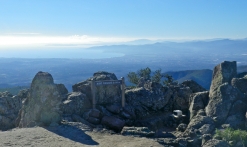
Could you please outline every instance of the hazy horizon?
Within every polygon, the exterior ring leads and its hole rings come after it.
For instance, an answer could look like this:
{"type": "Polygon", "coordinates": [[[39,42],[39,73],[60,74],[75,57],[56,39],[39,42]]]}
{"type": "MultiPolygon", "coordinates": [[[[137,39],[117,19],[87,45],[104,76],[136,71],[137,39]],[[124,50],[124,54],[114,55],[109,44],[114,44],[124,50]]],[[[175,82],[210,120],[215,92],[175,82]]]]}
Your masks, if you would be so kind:
{"type": "Polygon", "coordinates": [[[124,1],[96,1],[98,2],[74,0],[73,2],[69,1],[60,1],[56,0],[52,1],[36,1],[26,0],[20,1],[14,0],[0,1],[0,53],[4,53],[2,50],[20,49],[27,48],[37,49],[46,47],[50,49],[61,47],[85,48],[94,46],[107,45],[123,44],[132,42],[132,44],[145,44],[145,38],[147,43],[153,43],[163,41],[182,41],[205,40],[209,40],[217,38],[240,39],[245,39],[247,32],[247,19],[245,18],[247,1],[243,0],[235,1],[216,1],[212,0],[206,1],[198,1],[194,0],[186,1],[163,1],[159,0],[149,1],[141,1],[143,0],[132,1],[128,0],[124,1]]]}

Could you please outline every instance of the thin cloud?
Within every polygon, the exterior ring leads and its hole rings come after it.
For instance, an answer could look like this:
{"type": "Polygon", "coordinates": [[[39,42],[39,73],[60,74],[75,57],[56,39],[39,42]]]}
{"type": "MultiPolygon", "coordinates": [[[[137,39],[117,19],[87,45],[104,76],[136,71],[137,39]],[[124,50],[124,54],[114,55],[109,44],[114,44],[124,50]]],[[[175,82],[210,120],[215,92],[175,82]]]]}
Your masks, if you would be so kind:
{"type": "Polygon", "coordinates": [[[130,41],[137,39],[135,38],[126,38],[106,37],[93,37],[85,35],[62,36],[29,36],[21,35],[23,36],[13,35],[8,35],[4,36],[0,36],[0,47],[7,47],[26,46],[47,46],[51,45],[52,46],[57,45],[62,46],[66,46],[95,45],[99,45],[104,44],[130,41]]]}
{"type": "Polygon", "coordinates": [[[6,35],[40,35],[40,33],[6,33],[6,35]]]}

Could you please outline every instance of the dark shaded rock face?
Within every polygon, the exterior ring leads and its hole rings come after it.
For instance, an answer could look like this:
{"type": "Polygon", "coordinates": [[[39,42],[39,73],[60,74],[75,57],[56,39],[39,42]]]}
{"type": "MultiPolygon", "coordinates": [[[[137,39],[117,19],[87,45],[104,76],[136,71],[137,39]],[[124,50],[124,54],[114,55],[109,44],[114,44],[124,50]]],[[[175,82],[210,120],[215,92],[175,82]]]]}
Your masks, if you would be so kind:
{"type": "Polygon", "coordinates": [[[223,123],[228,124],[229,124],[229,127],[236,129],[245,129],[246,115],[245,117],[247,106],[247,105],[240,100],[239,100],[234,103],[233,104],[231,110],[230,110],[227,118],[225,122],[223,123]]]}
{"type": "Polygon", "coordinates": [[[125,124],[125,122],[120,119],[113,116],[105,116],[102,118],[102,122],[101,123],[106,126],[109,127],[109,128],[114,130],[118,132],[121,131],[125,124]]]}
{"type": "Polygon", "coordinates": [[[190,89],[191,89],[193,93],[206,91],[206,89],[205,89],[197,83],[195,81],[191,80],[187,80],[181,83],[181,84],[185,86],[190,87],[190,89]]]}
{"type": "Polygon", "coordinates": [[[80,92],[73,92],[69,94],[67,99],[63,101],[63,103],[61,105],[61,111],[63,111],[63,114],[68,114],[70,115],[75,114],[81,116],[82,116],[84,112],[91,108],[91,103],[87,97],[86,96],[86,95],[80,92]]]}
{"type": "Polygon", "coordinates": [[[152,109],[154,111],[160,110],[162,108],[167,104],[171,96],[172,92],[171,93],[168,91],[166,96],[164,95],[165,93],[166,92],[162,91],[164,89],[161,89],[160,93],[154,93],[141,87],[142,88],[137,88],[126,91],[126,102],[131,105],[134,106],[136,106],[136,115],[138,118],[142,118],[148,115],[147,113],[149,112],[145,111],[145,107],[148,111],[148,109],[152,109]]]}
{"type": "MultiPolygon", "coordinates": [[[[97,86],[95,89],[95,93],[96,101],[97,105],[104,105],[116,103],[121,103],[121,90],[120,85],[107,85],[105,86],[97,86]]],[[[80,92],[86,94],[87,97],[92,101],[91,82],[93,80],[97,81],[106,80],[117,80],[117,79],[114,73],[110,73],[102,71],[100,72],[98,72],[94,73],[93,77],[90,78],[85,81],[78,83],[72,86],[74,92],[80,92]]]]}
{"type": "Polygon", "coordinates": [[[134,112],[137,119],[144,118],[151,116],[155,113],[163,111],[168,111],[172,112],[175,109],[188,110],[189,104],[189,98],[192,93],[192,91],[188,88],[190,87],[185,87],[181,85],[171,88],[159,86],[156,84],[151,84],[148,89],[141,87],[128,90],[125,93],[126,99],[126,103],[134,108],[134,112]]]}
{"type": "Polygon", "coordinates": [[[18,115],[19,110],[20,110],[22,105],[22,101],[20,97],[16,96],[14,96],[8,92],[3,92],[1,93],[0,94],[0,130],[7,130],[15,127],[15,121],[18,115]]]}
{"type": "Polygon", "coordinates": [[[20,90],[17,96],[20,98],[22,99],[20,100],[23,100],[27,98],[30,91],[29,89],[22,89],[24,90],[20,90]]]}
{"type": "Polygon", "coordinates": [[[197,114],[198,110],[203,109],[207,106],[209,98],[208,95],[209,97],[209,92],[207,91],[203,92],[201,92],[195,93],[192,99],[189,110],[190,112],[190,119],[191,119],[197,114]]]}
{"type": "Polygon", "coordinates": [[[230,147],[228,143],[225,141],[221,140],[211,139],[212,140],[208,140],[202,147],[230,147]]]}
{"type": "Polygon", "coordinates": [[[241,78],[233,78],[231,82],[232,86],[237,88],[243,93],[247,93],[247,74],[245,77],[241,78]]]}
{"type": "Polygon", "coordinates": [[[53,83],[53,78],[49,73],[45,72],[38,72],[35,76],[32,82],[30,90],[30,94],[27,98],[23,105],[22,109],[20,110],[19,115],[17,121],[17,125],[20,127],[26,127],[38,125],[48,125],[52,123],[60,123],[61,119],[61,115],[62,113],[60,110],[60,105],[62,101],[66,96],[67,92],[68,92],[64,86],[64,85],[59,84],[59,85],[53,83]]]}
{"type": "Polygon", "coordinates": [[[237,76],[237,70],[236,61],[231,62],[227,61],[225,61],[215,67],[213,72],[213,76],[210,88],[209,96],[210,98],[213,97],[213,92],[217,90],[218,87],[224,83],[228,83],[230,84],[232,79],[237,76]]]}
{"type": "Polygon", "coordinates": [[[204,132],[211,133],[210,131],[213,131],[215,126],[214,127],[214,122],[212,118],[208,116],[206,116],[204,110],[202,109],[199,111],[198,111],[197,115],[192,118],[189,123],[188,126],[183,135],[185,136],[189,136],[194,137],[196,133],[197,135],[199,131],[200,135],[201,134],[204,132]],[[207,126],[204,125],[206,124],[207,126]]]}

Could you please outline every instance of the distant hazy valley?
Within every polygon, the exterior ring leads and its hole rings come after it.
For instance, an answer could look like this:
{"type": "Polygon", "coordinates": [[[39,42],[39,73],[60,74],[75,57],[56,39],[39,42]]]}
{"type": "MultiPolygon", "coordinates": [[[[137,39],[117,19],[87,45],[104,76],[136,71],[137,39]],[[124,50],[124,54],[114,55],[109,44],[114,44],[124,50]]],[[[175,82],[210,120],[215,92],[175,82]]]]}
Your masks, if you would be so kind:
{"type": "Polygon", "coordinates": [[[46,71],[52,74],[55,81],[55,83],[64,83],[70,91],[72,85],[88,78],[92,76],[95,71],[106,71],[115,73],[119,79],[122,76],[126,77],[127,74],[132,71],[136,71],[141,68],[150,67],[153,71],[157,69],[162,69],[162,72],[167,73],[173,76],[173,78],[181,82],[188,79],[192,79],[196,81],[204,87],[208,89],[211,81],[213,67],[219,63],[226,60],[231,61],[238,61],[238,72],[247,72],[247,40],[235,40],[221,39],[223,40],[203,41],[195,41],[178,43],[172,42],[165,42],[142,45],[118,45],[93,47],[85,49],[64,47],[62,49],[58,49],[59,47],[51,49],[51,48],[33,50],[29,49],[25,50],[19,50],[15,49],[11,50],[2,50],[0,56],[0,88],[19,86],[29,86],[34,75],[39,71],[46,71]]]}

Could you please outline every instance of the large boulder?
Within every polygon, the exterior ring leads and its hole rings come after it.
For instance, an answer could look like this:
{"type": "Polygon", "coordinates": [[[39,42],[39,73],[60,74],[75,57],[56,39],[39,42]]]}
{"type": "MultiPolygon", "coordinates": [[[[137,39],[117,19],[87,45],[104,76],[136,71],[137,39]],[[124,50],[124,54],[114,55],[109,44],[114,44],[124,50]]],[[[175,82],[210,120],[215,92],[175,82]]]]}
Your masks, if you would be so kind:
{"type": "Polygon", "coordinates": [[[187,128],[184,132],[183,135],[186,136],[195,137],[198,133],[202,134],[203,132],[212,133],[209,131],[213,131],[214,127],[214,120],[210,117],[205,115],[205,113],[203,109],[202,109],[198,111],[197,115],[192,118],[189,123],[187,128]],[[206,129],[208,130],[205,130],[206,129]]]}
{"type": "Polygon", "coordinates": [[[125,124],[126,123],[122,120],[113,116],[104,116],[101,121],[101,125],[102,124],[109,128],[118,132],[119,132],[121,131],[125,124]]]}
{"type": "Polygon", "coordinates": [[[214,91],[216,91],[218,87],[224,83],[229,83],[230,85],[232,78],[233,78],[237,76],[237,68],[236,61],[228,62],[230,61],[225,61],[221,63],[214,68],[212,80],[210,88],[209,97],[211,98],[216,96],[212,95],[214,94],[214,91]]]}
{"type": "Polygon", "coordinates": [[[247,105],[240,100],[239,100],[234,103],[233,104],[231,110],[230,110],[227,118],[224,124],[229,124],[229,127],[236,129],[245,129],[246,115],[245,117],[246,113],[247,105]]]}
{"type": "Polygon", "coordinates": [[[20,97],[16,96],[14,96],[8,92],[0,92],[0,130],[5,130],[10,129],[14,127],[15,127],[15,121],[18,115],[19,110],[20,110],[22,105],[22,101],[20,97]]]}
{"type": "Polygon", "coordinates": [[[172,89],[173,93],[172,97],[169,102],[167,106],[165,107],[170,106],[170,111],[176,110],[179,109],[177,110],[182,110],[186,115],[188,111],[190,105],[189,105],[191,94],[192,96],[192,92],[190,88],[188,87],[184,87],[183,85],[179,85],[174,87],[169,87],[172,89]]]}
{"type": "MultiPolygon", "coordinates": [[[[116,103],[121,103],[121,90],[120,85],[104,85],[100,86],[96,86],[95,90],[96,104],[99,105],[104,105],[116,103]]],[[[104,72],[106,71],[102,71],[94,73],[93,77],[90,78],[85,81],[78,83],[72,86],[74,92],[80,92],[86,94],[87,97],[92,101],[91,82],[93,80],[97,81],[110,80],[118,80],[114,73],[104,72]]]]}
{"type": "Polygon", "coordinates": [[[237,88],[232,87],[230,84],[226,83],[225,83],[221,85],[211,93],[211,96],[208,104],[206,108],[206,112],[208,116],[212,117],[216,122],[217,125],[219,125],[225,122],[227,117],[229,113],[233,103],[234,103],[238,100],[240,100],[244,99],[244,94],[240,92],[237,88]]]}
{"type": "Polygon", "coordinates": [[[69,94],[67,99],[63,101],[62,105],[61,106],[61,110],[62,110],[64,114],[68,114],[70,115],[75,114],[81,116],[82,116],[84,112],[91,108],[91,103],[87,97],[86,96],[86,95],[80,92],[73,92],[69,94]]]}
{"type": "Polygon", "coordinates": [[[162,88],[158,90],[154,91],[148,90],[142,87],[138,88],[136,88],[129,90],[128,89],[125,93],[126,99],[126,103],[134,107],[135,114],[137,118],[143,118],[148,116],[152,114],[152,112],[156,112],[160,110],[166,106],[164,105],[167,105],[173,93],[170,89],[166,89],[162,88]]]}
{"type": "Polygon", "coordinates": [[[209,92],[207,91],[203,92],[199,92],[194,94],[191,102],[189,110],[190,112],[190,119],[191,119],[197,114],[198,110],[203,109],[207,106],[209,98],[208,95],[209,97],[209,92]]]}
{"type": "Polygon", "coordinates": [[[65,98],[68,91],[66,89],[64,85],[58,84],[60,85],[54,84],[54,82],[53,78],[50,73],[44,72],[38,72],[33,79],[31,84],[30,93],[24,103],[22,108],[19,113],[19,115],[17,121],[17,125],[20,127],[29,127],[37,125],[49,125],[52,123],[60,123],[61,119],[62,112],[60,110],[60,105],[65,98]]]}
{"type": "Polygon", "coordinates": [[[245,77],[241,78],[233,78],[231,82],[232,86],[237,87],[241,92],[246,93],[247,93],[247,74],[245,77]]]}
{"type": "Polygon", "coordinates": [[[182,85],[190,87],[190,89],[191,89],[193,93],[206,91],[207,90],[200,85],[194,81],[192,80],[187,80],[181,83],[182,85]]]}

